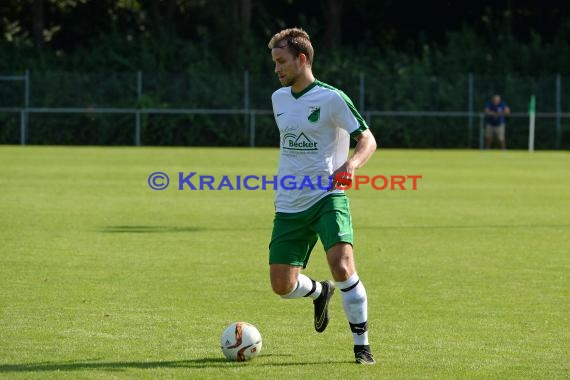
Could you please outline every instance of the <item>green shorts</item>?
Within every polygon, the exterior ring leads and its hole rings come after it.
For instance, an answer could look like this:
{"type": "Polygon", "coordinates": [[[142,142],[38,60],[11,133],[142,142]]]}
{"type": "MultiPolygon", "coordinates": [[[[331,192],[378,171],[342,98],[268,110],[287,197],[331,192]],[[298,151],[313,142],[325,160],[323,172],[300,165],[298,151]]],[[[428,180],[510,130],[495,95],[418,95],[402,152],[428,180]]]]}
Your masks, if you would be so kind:
{"type": "Polygon", "coordinates": [[[285,264],[306,267],[312,250],[319,237],[326,251],[337,243],[342,242],[353,244],[353,231],[348,198],[343,194],[332,194],[326,196],[305,211],[294,213],[277,212],[275,215],[271,241],[269,245],[269,264],[285,264]]]}

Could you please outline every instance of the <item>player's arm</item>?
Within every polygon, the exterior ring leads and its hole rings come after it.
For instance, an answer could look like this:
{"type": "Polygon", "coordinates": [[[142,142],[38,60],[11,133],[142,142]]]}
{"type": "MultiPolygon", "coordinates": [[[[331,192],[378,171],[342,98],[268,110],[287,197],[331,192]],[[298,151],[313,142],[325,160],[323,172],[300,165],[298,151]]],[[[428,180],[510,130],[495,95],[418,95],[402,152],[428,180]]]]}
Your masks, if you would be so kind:
{"type": "Polygon", "coordinates": [[[371,157],[377,148],[377,144],[375,139],[373,135],[369,129],[365,129],[360,135],[356,136],[357,143],[355,147],[354,151],[351,157],[347,160],[346,165],[348,172],[352,173],[363,166],[371,157]]]}
{"type": "Polygon", "coordinates": [[[347,131],[353,139],[357,142],[355,148],[351,157],[332,173],[332,185],[330,189],[335,188],[339,182],[337,181],[339,173],[349,173],[343,176],[354,176],[356,170],[362,167],[371,157],[377,147],[376,140],[363,119],[354,106],[352,102],[344,93],[340,92],[339,94],[331,99],[331,107],[334,111],[333,115],[333,119],[337,127],[341,128],[347,131]]]}
{"type": "Polygon", "coordinates": [[[376,150],[377,146],[375,138],[369,129],[365,129],[364,131],[355,137],[357,143],[351,157],[332,174],[332,184],[331,189],[335,188],[339,182],[336,180],[339,173],[349,173],[351,178],[353,178],[357,169],[361,169],[371,157],[376,150]]]}

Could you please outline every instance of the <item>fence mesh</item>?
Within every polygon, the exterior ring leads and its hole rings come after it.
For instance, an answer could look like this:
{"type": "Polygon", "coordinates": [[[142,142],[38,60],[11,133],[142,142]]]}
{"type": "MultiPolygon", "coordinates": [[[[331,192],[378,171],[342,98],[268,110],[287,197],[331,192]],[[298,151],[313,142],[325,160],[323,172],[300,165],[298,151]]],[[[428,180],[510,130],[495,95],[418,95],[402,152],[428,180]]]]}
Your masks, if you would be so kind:
{"type": "MultiPolygon", "coordinates": [[[[0,143],[16,144],[20,142],[22,126],[27,128],[28,143],[44,144],[132,145],[136,128],[140,129],[141,143],[145,145],[174,145],[247,146],[252,140],[250,110],[271,110],[271,93],[280,86],[274,74],[234,72],[193,74],[177,73],[88,73],[49,72],[28,74],[29,92],[26,97],[25,81],[10,79],[9,75],[0,76],[0,143]],[[149,109],[203,110],[206,114],[143,114],[137,119],[134,113],[149,109]],[[102,109],[129,109],[123,114],[101,114],[93,112],[102,109]],[[235,114],[216,115],[207,114],[206,110],[235,110],[235,114]],[[70,112],[58,114],[49,111],[54,108],[72,108],[70,112]],[[23,120],[22,110],[29,111],[23,120]]],[[[536,147],[540,149],[570,149],[570,77],[545,76],[529,77],[502,75],[487,77],[476,75],[420,76],[403,69],[392,75],[364,72],[345,72],[317,78],[343,90],[370,122],[372,129],[384,147],[475,148],[479,146],[479,116],[487,100],[495,93],[500,93],[518,117],[509,117],[507,121],[508,148],[526,149],[528,145],[528,104],[531,94],[537,98],[536,147]],[[416,111],[439,111],[437,115],[412,116],[416,111]],[[388,115],[378,115],[375,111],[385,111],[388,115]]],[[[272,115],[255,114],[254,142],[260,146],[276,146],[278,137],[272,115]]],[[[12,77],[24,78],[22,73],[12,77]]]]}

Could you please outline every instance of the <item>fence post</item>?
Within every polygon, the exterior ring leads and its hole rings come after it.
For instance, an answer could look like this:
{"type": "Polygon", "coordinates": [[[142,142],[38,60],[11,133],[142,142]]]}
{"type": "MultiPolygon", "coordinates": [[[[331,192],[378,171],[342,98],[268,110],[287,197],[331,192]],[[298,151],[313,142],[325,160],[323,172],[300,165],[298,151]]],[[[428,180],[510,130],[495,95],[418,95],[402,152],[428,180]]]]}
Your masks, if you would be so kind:
{"type": "Polygon", "coordinates": [[[23,109],[21,112],[20,110],[20,141],[21,145],[26,145],[25,137],[26,133],[26,129],[25,120],[26,117],[25,112],[23,109]]]}
{"type": "MultiPolygon", "coordinates": [[[[249,122],[250,120],[249,127],[249,131],[250,139],[249,144],[251,148],[255,147],[255,137],[256,127],[255,125],[256,121],[255,114],[255,110],[253,110],[249,112],[249,122]]],[[[247,113],[246,116],[247,118],[247,113]]]]}
{"type": "Polygon", "coordinates": [[[484,145],[484,115],[485,114],[481,113],[479,115],[479,149],[482,150],[485,148],[484,145]]]}
{"type": "Polygon", "coordinates": [[[251,121],[251,118],[249,112],[248,112],[250,108],[250,84],[249,71],[245,69],[243,79],[244,105],[243,103],[244,111],[244,123],[246,134],[249,128],[251,131],[251,125],[248,125],[248,120],[251,121]]]}
{"type": "Polygon", "coordinates": [[[364,72],[360,72],[359,79],[359,110],[361,114],[365,111],[365,76],[364,72]]]}
{"type": "Polygon", "coordinates": [[[29,71],[27,68],[25,72],[24,87],[24,109],[21,113],[21,126],[20,135],[21,145],[26,145],[27,141],[28,134],[29,120],[29,116],[28,109],[30,105],[30,78],[29,71]]]}
{"type": "Polygon", "coordinates": [[[468,115],[469,113],[468,120],[468,141],[467,148],[471,148],[472,135],[473,125],[474,93],[474,76],[471,71],[468,75],[468,115]]]}
{"type": "Polygon", "coordinates": [[[137,110],[135,114],[135,145],[140,147],[141,143],[141,120],[140,103],[142,96],[142,71],[138,69],[137,74],[137,110]]]}
{"type": "Polygon", "coordinates": [[[559,72],[556,76],[555,101],[556,99],[556,134],[555,149],[560,149],[561,139],[561,76],[559,72]]]}
{"type": "Polygon", "coordinates": [[[535,136],[535,121],[536,99],[534,93],[531,97],[529,105],[529,149],[528,147],[529,152],[533,152],[534,150],[535,136]]]}

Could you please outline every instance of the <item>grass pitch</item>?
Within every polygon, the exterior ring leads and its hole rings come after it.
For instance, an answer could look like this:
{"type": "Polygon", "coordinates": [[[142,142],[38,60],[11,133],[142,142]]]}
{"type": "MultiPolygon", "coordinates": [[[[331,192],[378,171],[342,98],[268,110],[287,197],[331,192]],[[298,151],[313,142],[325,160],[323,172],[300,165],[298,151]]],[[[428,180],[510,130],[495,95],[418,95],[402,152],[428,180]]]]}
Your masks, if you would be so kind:
{"type": "MultiPolygon", "coordinates": [[[[547,152],[412,151],[380,150],[359,174],[422,174],[417,191],[376,191],[369,187],[349,192],[355,225],[357,267],[369,294],[370,340],[379,364],[372,368],[354,365],[351,337],[338,294],[331,303],[332,320],[325,334],[315,334],[312,325],[312,303],[308,300],[283,300],[272,294],[268,280],[267,249],[273,218],[273,191],[177,191],[176,172],[216,175],[274,174],[279,152],[274,149],[108,148],[0,147],[0,378],[284,378],[307,379],[362,378],[569,378],[570,366],[570,154],[547,152]],[[227,363],[218,347],[220,334],[229,323],[239,320],[249,321],[259,328],[264,339],[262,354],[250,363],[227,363]],[[157,170],[170,174],[171,186],[164,191],[152,191],[146,182],[149,175],[157,170]]],[[[318,279],[330,277],[320,243],[314,252],[306,273],[318,279]]]]}

